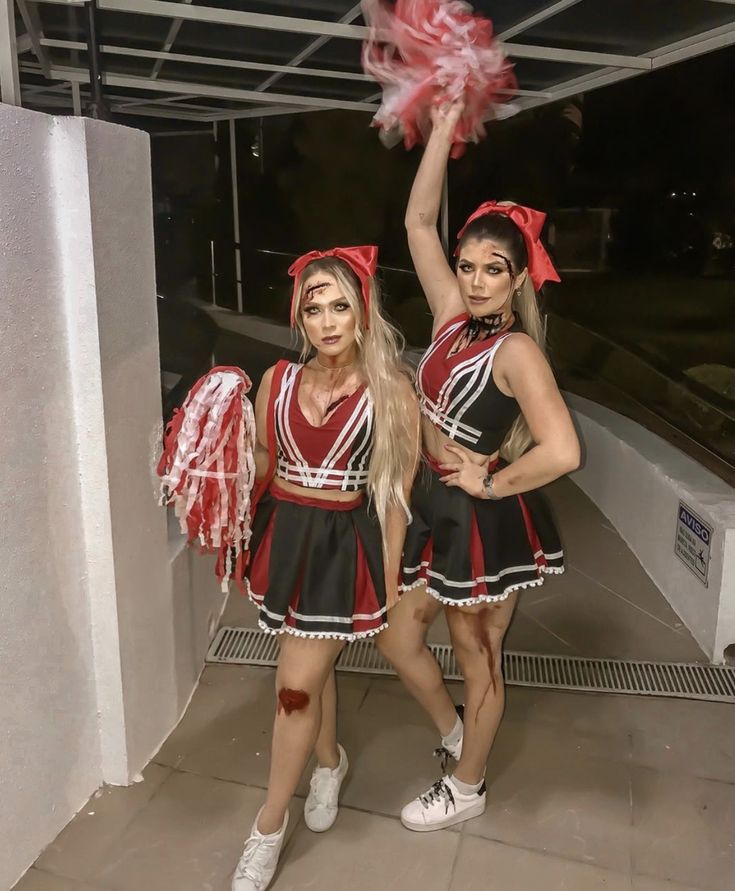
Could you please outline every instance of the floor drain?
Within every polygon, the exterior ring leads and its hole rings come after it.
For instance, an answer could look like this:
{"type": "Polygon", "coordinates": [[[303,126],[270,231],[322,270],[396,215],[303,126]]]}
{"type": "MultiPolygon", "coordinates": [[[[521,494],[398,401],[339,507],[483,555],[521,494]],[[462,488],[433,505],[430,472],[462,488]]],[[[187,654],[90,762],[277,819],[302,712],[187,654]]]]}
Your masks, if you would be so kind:
{"type": "MultiPolygon", "coordinates": [[[[504,675],[508,684],[574,691],[630,694],[684,698],[735,703],[735,668],[697,663],[671,663],[560,656],[506,651],[504,658],[504,675]]],[[[276,666],[278,647],[276,637],[258,629],[223,627],[218,632],[207,653],[207,662],[214,663],[276,666]]],[[[358,640],[347,645],[336,666],[339,671],[390,676],[395,673],[379,653],[371,640],[358,640]]],[[[461,680],[451,646],[434,644],[430,646],[447,680],[461,680]]]]}

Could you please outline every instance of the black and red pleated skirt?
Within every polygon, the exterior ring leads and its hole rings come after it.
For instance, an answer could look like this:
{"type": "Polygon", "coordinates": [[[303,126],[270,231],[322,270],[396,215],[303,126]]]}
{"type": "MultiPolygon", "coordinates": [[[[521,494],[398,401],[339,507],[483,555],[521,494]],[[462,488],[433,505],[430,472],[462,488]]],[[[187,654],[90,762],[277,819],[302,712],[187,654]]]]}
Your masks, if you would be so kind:
{"type": "Polygon", "coordinates": [[[563,551],[547,502],[538,490],[493,501],[474,498],[458,487],[448,487],[439,480],[442,473],[434,462],[430,461],[422,467],[413,488],[411,506],[413,521],[408,528],[404,551],[401,591],[425,584],[431,595],[448,606],[503,601],[515,590],[542,584],[546,573],[563,573],[563,551]]]}
{"type": "Polygon", "coordinates": [[[373,635],[386,627],[386,595],[381,531],[379,522],[360,493],[350,502],[328,501],[295,495],[271,485],[258,504],[254,518],[245,588],[251,600],[259,609],[259,627],[270,633],[289,633],[306,638],[330,638],[348,641],[373,635]]]}

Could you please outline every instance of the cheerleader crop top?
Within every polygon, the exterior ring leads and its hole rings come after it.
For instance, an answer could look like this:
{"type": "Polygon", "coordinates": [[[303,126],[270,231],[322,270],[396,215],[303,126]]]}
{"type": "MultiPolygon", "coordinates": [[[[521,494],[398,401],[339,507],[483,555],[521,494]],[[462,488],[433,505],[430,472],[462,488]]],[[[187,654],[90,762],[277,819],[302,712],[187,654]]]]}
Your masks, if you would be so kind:
{"type": "Polygon", "coordinates": [[[492,370],[494,357],[500,344],[512,333],[521,329],[515,325],[510,330],[482,341],[477,341],[449,357],[449,352],[469,320],[469,315],[463,314],[451,320],[439,330],[419,364],[417,372],[417,388],[421,411],[440,430],[453,440],[480,454],[491,455],[497,451],[520,412],[517,401],[501,392],[493,379],[492,370]]]}
{"type": "Polygon", "coordinates": [[[364,386],[359,388],[336,408],[322,426],[313,426],[299,407],[298,391],[303,365],[289,362],[283,374],[274,404],[276,453],[275,474],[281,479],[308,488],[355,491],[366,487],[374,432],[374,415],[372,398],[364,386]]]}

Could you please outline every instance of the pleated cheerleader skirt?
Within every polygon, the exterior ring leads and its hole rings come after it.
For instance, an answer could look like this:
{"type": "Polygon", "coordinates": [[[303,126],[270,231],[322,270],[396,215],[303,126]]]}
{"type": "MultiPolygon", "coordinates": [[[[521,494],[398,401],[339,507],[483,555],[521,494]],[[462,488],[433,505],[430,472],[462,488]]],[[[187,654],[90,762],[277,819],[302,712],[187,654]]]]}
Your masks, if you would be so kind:
{"type": "Polygon", "coordinates": [[[421,467],[413,489],[411,506],[413,521],[407,530],[400,590],[405,591],[425,583],[428,592],[445,605],[459,605],[503,601],[515,590],[542,584],[546,573],[563,573],[563,552],[555,526],[545,499],[538,490],[493,501],[474,498],[458,487],[447,487],[439,478],[444,474],[433,461],[421,467]]]}
{"type": "Polygon", "coordinates": [[[272,485],[259,502],[255,512],[245,584],[248,596],[259,609],[259,627],[270,633],[288,633],[307,638],[328,638],[348,641],[374,635],[386,627],[386,596],[382,542],[380,525],[361,493],[351,502],[326,501],[285,492],[272,485]]]}

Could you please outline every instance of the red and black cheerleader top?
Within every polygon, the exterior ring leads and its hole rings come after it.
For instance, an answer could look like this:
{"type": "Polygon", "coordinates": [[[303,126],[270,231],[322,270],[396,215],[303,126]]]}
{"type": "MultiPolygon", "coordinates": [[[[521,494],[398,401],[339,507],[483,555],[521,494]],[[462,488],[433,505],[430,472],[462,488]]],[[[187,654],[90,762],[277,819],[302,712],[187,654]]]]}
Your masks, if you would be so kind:
{"type": "Polygon", "coordinates": [[[374,414],[372,398],[365,386],[361,386],[338,406],[321,426],[314,426],[305,416],[299,405],[298,392],[304,365],[295,363],[285,363],[280,369],[279,380],[274,379],[273,410],[268,413],[276,448],[275,465],[276,477],[307,488],[355,491],[366,487],[374,432],[374,414]]]}
{"type": "Polygon", "coordinates": [[[501,343],[512,333],[521,329],[515,326],[509,330],[486,340],[478,341],[450,356],[449,352],[471,317],[464,313],[447,322],[437,333],[418,366],[417,375],[417,389],[421,411],[439,429],[452,439],[478,453],[490,455],[497,451],[520,412],[517,401],[501,392],[493,379],[492,371],[494,357],[501,343]]]}

